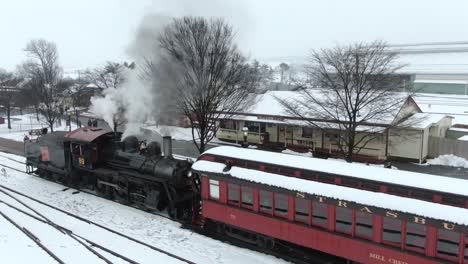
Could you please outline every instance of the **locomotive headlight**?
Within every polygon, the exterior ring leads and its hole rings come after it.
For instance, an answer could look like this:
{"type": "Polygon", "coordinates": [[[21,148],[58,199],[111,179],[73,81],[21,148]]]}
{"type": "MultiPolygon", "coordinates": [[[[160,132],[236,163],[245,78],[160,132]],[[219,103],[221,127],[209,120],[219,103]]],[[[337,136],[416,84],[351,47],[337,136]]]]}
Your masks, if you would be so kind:
{"type": "Polygon", "coordinates": [[[192,177],[192,172],[190,169],[187,174],[187,177],[190,178],[192,177]]]}

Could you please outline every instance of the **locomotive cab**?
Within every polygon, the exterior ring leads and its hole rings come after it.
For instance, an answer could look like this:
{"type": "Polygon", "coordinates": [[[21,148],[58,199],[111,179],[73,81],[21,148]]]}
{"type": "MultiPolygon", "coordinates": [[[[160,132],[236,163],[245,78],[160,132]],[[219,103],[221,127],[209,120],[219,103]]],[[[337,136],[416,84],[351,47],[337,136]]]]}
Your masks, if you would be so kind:
{"type": "Polygon", "coordinates": [[[91,127],[84,127],[71,132],[64,136],[68,142],[65,146],[65,153],[68,153],[69,157],[70,166],[84,170],[92,170],[99,166],[106,155],[105,151],[109,150],[109,146],[112,146],[115,133],[107,129],[91,127]]]}

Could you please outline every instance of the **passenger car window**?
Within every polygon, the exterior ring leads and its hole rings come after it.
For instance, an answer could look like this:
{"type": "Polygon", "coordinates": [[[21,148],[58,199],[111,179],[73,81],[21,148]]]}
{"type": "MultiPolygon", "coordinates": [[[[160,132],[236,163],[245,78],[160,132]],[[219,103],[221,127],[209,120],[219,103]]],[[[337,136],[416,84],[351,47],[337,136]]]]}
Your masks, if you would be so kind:
{"type": "Polygon", "coordinates": [[[311,201],[301,198],[297,198],[296,196],[295,201],[295,219],[296,221],[305,222],[307,223],[309,219],[309,212],[310,214],[309,206],[309,202],[311,201]]]}
{"type": "Polygon", "coordinates": [[[383,241],[392,243],[396,244],[400,244],[401,242],[401,224],[402,224],[401,220],[396,219],[387,217],[384,217],[383,220],[383,238],[382,236],[383,241]]]}
{"type": "Polygon", "coordinates": [[[459,252],[459,247],[460,233],[443,229],[438,229],[437,240],[437,255],[441,257],[450,258],[458,258],[459,252]]]}
{"type": "Polygon", "coordinates": [[[358,236],[371,239],[373,234],[373,215],[365,212],[356,211],[356,221],[355,234],[358,236]]]}
{"type": "Polygon", "coordinates": [[[262,190],[261,189],[259,193],[260,199],[260,210],[266,212],[271,213],[272,211],[273,197],[272,192],[262,190]]]}
{"type": "Polygon", "coordinates": [[[288,196],[284,194],[275,193],[274,196],[275,201],[274,202],[275,211],[275,215],[282,216],[287,216],[288,212],[288,196]]]}
{"type": "Polygon", "coordinates": [[[228,185],[228,201],[229,203],[238,205],[239,203],[240,198],[239,195],[240,194],[239,192],[240,190],[239,185],[230,183],[228,185]]]}
{"type": "Polygon", "coordinates": [[[323,203],[317,202],[314,201],[312,205],[312,223],[317,225],[326,226],[327,224],[328,209],[328,205],[323,203]]]}
{"type": "Polygon", "coordinates": [[[219,181],[210,179],[209,182],[209,188],[210,198],[218,200],[219,198],[219,181]]]}

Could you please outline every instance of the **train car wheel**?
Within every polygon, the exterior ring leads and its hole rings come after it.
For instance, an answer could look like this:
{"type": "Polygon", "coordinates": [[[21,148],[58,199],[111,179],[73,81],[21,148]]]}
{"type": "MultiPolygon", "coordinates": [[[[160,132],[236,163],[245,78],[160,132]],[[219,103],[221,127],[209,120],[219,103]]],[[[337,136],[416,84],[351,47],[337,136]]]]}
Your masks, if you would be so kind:
{"type": "Polygon", "coordinates": [[[128,204],[130,203],[127,195],[126,190],[118,190],[114,188],[112,188],[113,190],[113,194],[114,200],[115,200],[120,203],[124,204],[128,204]]]}

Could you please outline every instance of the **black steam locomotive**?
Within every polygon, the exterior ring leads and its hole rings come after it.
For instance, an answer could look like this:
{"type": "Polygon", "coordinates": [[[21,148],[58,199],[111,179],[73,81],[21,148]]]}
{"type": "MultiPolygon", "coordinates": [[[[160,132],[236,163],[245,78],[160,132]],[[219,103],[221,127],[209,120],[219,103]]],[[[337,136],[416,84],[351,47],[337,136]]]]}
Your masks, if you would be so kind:
{"type": "Polygon", "coordinates": [[[192,216],[192,209],[198,195],[197,179],[191,176],[191,162],[187,160],[177,160],[172,157],[171,137],[163,137],[163,156],[158,142],[152,142],[148,144],[141,142],[134,136],[127,137],[121,141],[121,133],[116,133],[102,128],[90,127],[83,127],[68,133],[60,131],[42,135],[36,139],[25,139],[25,148],[27,171],[68,185],[95,190],[98,195],[125,203],[136,205],[146,210],[166,210],[172,218],[184,221],[190,221],[192,216]]]}

